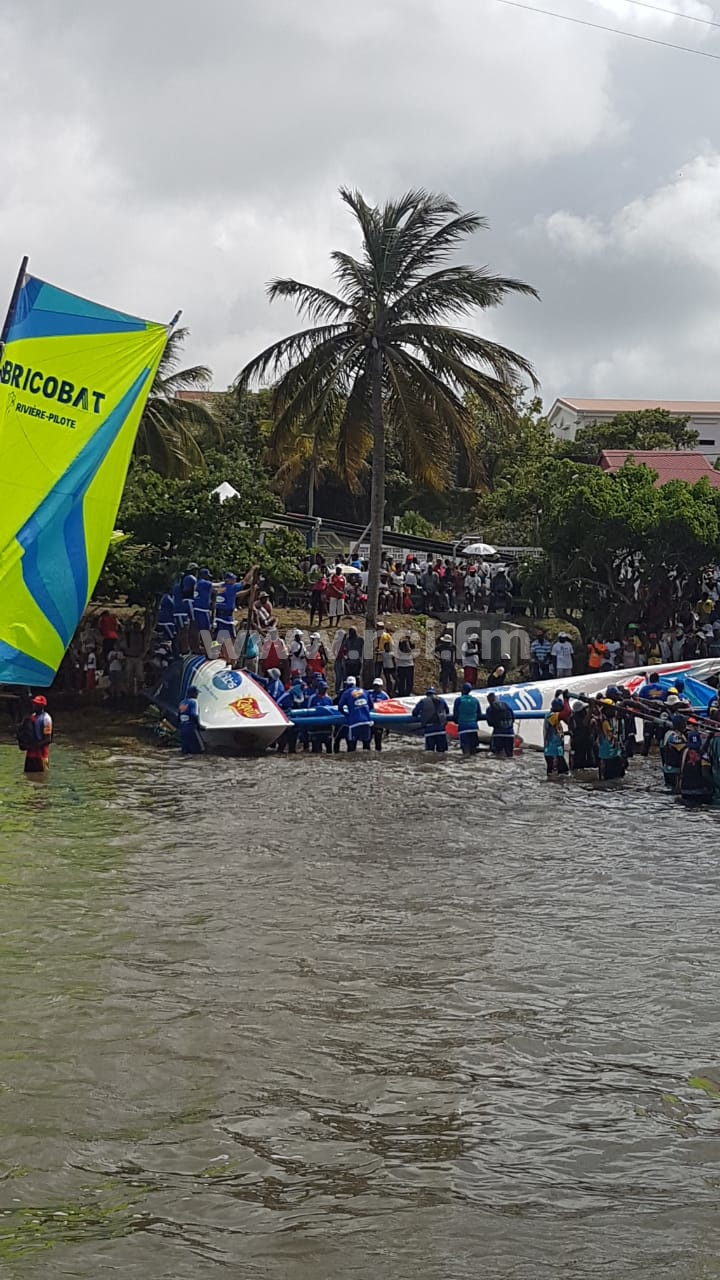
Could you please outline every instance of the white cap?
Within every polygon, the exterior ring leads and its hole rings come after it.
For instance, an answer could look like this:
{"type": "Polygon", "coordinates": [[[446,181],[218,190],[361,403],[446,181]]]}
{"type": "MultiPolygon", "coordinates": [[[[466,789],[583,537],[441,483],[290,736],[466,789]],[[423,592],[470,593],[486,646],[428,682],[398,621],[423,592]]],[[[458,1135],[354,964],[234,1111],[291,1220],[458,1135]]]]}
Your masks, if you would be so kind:
{"type": "Polygon", "coordinates": [[[376,677],[373,681],[373,686],[383,687],[383,681],[381,677],[376,677]]]}
{"type": "Polygon", "coordinates": [[[316,632],[311,634],[310,638],[313,640],[318,639],[320,639],[320,634],[316,632]]]}
{"type": "Polygon", "coordinates": [[[356,686],[356,678],[353,676],[347,676],[344,684],[348,687],[352,687],[356,686]]]}

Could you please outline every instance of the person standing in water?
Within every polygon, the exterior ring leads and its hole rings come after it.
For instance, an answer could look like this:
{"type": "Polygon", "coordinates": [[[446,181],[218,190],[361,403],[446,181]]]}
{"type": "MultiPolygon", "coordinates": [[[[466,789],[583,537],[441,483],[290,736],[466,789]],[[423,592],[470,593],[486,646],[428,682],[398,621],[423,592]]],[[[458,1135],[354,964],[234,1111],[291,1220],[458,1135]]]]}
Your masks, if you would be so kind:
{"type": "Polygon", "coordinates": [[[200,724],[197,697],[198,691],[195,686],[190,686],[187,695],[179,704],[178,713],[180,737],[180,747],[182,754],[199,754],[203,752],[204,746],[200,732],[200,724]]]}
{"type": "Polygon", "coordinates": [[[29,774],[45,775],[49,769],[49,752],[53,731],[53,721],[47,710],[47,699],[42,695],[36,695],[32,701],[33,712],[23,722],[18,732],[18,742],[21,749],[25,750],[24,773],[29,774]]]}

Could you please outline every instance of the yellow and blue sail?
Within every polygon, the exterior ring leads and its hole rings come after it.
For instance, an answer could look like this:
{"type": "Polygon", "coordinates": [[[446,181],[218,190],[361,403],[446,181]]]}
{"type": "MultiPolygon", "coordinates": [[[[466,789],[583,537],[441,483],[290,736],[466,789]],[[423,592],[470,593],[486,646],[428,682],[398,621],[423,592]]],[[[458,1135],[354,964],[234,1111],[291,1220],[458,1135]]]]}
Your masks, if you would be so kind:
{"type": "Polygon", "coordinates": [[[25,274],[8,317],[0,365],[0,683],[49,686],[82,615],[102,567],[113,530],[137,428],[167,340],[168,326],[145,321],[76,296],[25,274]]]}

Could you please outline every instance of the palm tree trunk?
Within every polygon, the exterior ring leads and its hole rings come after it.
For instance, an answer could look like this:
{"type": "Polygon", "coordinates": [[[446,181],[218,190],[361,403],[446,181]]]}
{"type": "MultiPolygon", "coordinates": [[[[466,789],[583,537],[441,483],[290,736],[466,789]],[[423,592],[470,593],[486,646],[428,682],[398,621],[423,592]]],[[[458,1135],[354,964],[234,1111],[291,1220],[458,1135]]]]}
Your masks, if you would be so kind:
{"type": "Polygon", "coordinates": [[[363,675],[365,687],[370,687],[374,674],[374,654],[377,623],[385,502],[385,435],[382,390],[383,372],[383,357],[379,345],[375,345],[371,356],[371,391],[373,448],[370,518],[370,542],[368,592],[364,652],[363,675]]]}
{"type": "Polygon", "coordinates": [[[308,517],[314,517],[314,503],[316,476],[315,463],[311,459],[309,474],[307,511],[308,517]]]}

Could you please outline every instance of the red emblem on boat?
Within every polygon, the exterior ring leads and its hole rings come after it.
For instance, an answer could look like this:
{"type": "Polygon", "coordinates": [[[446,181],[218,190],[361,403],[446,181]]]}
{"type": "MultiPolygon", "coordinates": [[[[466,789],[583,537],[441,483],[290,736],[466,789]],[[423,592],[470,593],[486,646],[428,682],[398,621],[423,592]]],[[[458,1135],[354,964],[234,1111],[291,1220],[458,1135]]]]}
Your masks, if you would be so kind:
{"type": "Polygon", "coordinates": [[[261,710],[257,700],[251,696],[244,696],[228,704],[230,708],[243,718],[263,718],[267,713],[261,710]]]}

